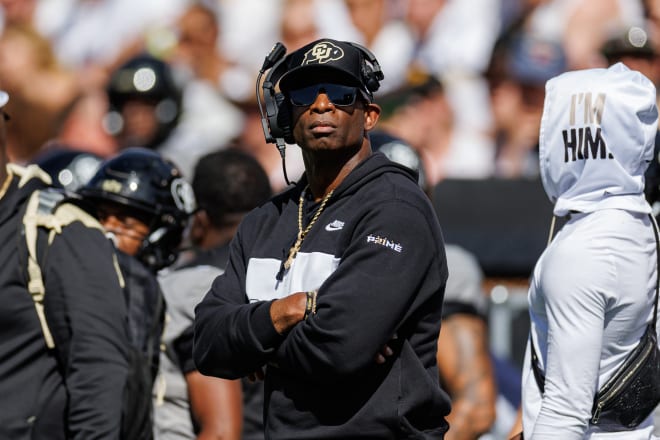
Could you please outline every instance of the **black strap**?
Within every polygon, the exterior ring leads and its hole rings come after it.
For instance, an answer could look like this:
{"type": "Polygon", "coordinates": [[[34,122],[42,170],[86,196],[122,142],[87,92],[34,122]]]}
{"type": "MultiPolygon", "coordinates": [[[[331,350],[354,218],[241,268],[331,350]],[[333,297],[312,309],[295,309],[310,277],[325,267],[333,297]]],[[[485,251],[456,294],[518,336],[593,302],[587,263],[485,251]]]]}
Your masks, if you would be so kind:
{"type": "MultiPolygon", "coordinates": [[[[653,228],[656,244],[656,280],[654,306],[654,311],[652,320],[650,324],[655,334],[657,316],[658,300],[660,288],[660,235],[658,231],[658,226],[655,218],[652,214],[648,214],[650,220],[653,228]]],[[[544,393],[545,377],[543,372],[541,371],[540,364],[535,348],[532,337],[530,332],[529,340],[531,347],[531,364],[536,382],[542,394],[544,393]]],[[[554,216],[550,234],[549,243],[552,239],[554,225],[554,216]]]]}
{"type": "Polygon", "coordinates": [[[544,392],[545,378],[544,373],[540,370],[539,360],[534,346],[533,339],[530,333],[531,355],[531,364],[536,383],[540,390],[542,395],[544,392]]]}
{"type": "Polygon", "coordinates": [[[655,217],[651,214],[648,215],[652,224],[656,242],[656,253],[657,259],[655,296],[654,305],[654,309],[653,318],[651,323],[652,329],[656,330],[657,313],[658,303],[658,299],[660,287],[660,238],[658,230],[658,226],[655,217]]]}

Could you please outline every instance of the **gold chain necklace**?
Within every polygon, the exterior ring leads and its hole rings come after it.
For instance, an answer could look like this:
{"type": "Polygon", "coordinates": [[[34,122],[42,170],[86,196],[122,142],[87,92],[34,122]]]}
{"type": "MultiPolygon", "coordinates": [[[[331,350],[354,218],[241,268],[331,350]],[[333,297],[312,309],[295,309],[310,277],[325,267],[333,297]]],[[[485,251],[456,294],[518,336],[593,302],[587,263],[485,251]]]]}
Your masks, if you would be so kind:
{"type": "Polygon", "coordinates": [[[13,173],[11,169],[7,169],[7,176],[5,181],[2,185],[2,188],[0,188],[0,198],[1,200],[4,196],[13,178],[13,173]]]}
{"type": "Polygon", "coordinates": [[[284,267],[287,271],[291,266],[301,246],[304,239],[309,232],[324,209],[326,204],[333,193],[334,189],[329,192],[323,199],[319,207],[310,222],[304,230],[302,225],[303,211],[304,196],[309,186],[308,184],[300,195],[298,211],[298,235],[295,244],[290,249],[287,259],[284,264],[284,267]]]}

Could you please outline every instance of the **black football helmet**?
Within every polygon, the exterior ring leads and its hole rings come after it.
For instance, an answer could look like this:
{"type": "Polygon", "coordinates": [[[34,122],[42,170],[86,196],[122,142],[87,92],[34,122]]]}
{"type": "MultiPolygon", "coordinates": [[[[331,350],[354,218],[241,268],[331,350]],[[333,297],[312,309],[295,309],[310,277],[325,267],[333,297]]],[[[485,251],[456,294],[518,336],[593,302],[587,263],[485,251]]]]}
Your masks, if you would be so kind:
{"type": "Polygon", "coordinates": [[[196,208],[195,198],[191,187],[187,181],[183,179],[180,171],[173,163],[165,159],[157,152],[144,148],[132,147],[124,150],[114,157],[104,162],[94,176],[83,186],[77,192],[90,209],[94,210],[94,205],[100,201],[113,202],[133,209],[144,218],[150,219],[149,233],[140,246],[136,257],[151,269],[156,271],[173,263],[178,255],[178,248],[189,219],[196,208]]]}
{"type": "Polygon", "coordinates": [[[154,115],[158,125],[156,132],[148,140],[140,139],[136,142],[127,135],[123,147],[139,146],[149,148],[155,148],[167,138],[178,122],[182,106],[182,90],[175,80],[172,68],[165,62],[149,54],[141,54],[129,60],[114,71],[111,75],[106,90],[109,102],[109,112],[104,116],[103,124],[106,131],[113,136],[121,138],[126,124],[122,115],[122,110],[128,102],[137,101],[148,103],[154,106],[154,115]]]}
{"type": "Polygon", "coordinates": [[[93,153],[85,151],[68,149],[52,148],[37,157],[34,161],[39,167],[51,176],[53,185],[58,188],[62,188],[69,192],[74,192],[88,181],[95,173],[103,161],[101,157],[93,153]]]}
{"type": "Polygon", "coordinates": [[[373,151],[381,151],[390,160],[406,167],[416,173],[419,186],[426,191],[428,184],[421,157],[417,151],[404,140],[383,131],[372,131],[369,135],[371,146],[373,151]]]}

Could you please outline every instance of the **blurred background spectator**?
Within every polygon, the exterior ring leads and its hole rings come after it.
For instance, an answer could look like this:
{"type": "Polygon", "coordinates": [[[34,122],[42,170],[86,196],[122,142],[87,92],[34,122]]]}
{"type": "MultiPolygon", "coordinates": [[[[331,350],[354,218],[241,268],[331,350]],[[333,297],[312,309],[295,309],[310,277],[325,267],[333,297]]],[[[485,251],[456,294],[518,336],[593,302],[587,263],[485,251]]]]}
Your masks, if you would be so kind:
{"type": "Polygon", "coordinates": [[[446,97],[442,83],[435,77],[423,71],[418,71],[410,74],[406,84],[396,90],[381,97],[380,102],[383,110],[379,124],[380,129],[400,138],[415,149],[421,157],[426,175],[428,185],[432,187],[441,181],[445,177],[450,145],[454,133],[453,119],[454,115],[451,107],[446,97]]]}
{"type": "Polygon", "coordinates": [[[12,123],[7,137],[9,157],[15,162],[26,163],[35,155],[42,145],[57,135],[80,92],[74,73],[63,67],[52,50],[50,42],[29,25],[16,23],[5,26],[0,37],[0,76],[4,89],[13,97],[5,110],[17,115],[29,115],[29,117],[16,117],[12,123]]]}
{"type": "Polygon", "coordinates": [[[534,36],[520,29],[513,29],[511,33],[503,36],[495,46],[486,75],[488,81],[493,122],[491,129],[491,135],[494,151],[494,161],[493,176],[507,178],[539,178],[538,152],[538,138],[545,91],[545,82],[552,77],[566,71],[566,61],[564,51],[559,43],[534,36]]]}
{"type": "MultiPolygon", "coordinates": [[[[17,139],[14,156],[20,161],[28,161],[44,143],[58,137],[73,147],[83,147],[105,157],[116,152],[112,138],[99,129],[109,103],[103,93],[117,69],[138,54],[148,54],[166,63],[181,91],[182,99],[176,135],[159,149],[189,175],[194,161],[212,148],[243,135],[250,103],[254,101],[254,80],[265,55],[275,41],[282,40],[290,51],[321,35],[360,42],[376,54],[386,75],[379,97],[409,86],[411,73],[423,71],[440,81],[452,128],[443,156],[434,160],[444,162],[440,178],[486,178],[495,175],[514,178],[527,173],[516,170],[518,160],[492,136],[501,122],[488,73],[492,58],[500,51],[511,55],[512,71],[507,72],[513,83],[523,83],[521,101],[537,101],[538,93],[527,86],[542,88],[545,79],[559,71],[607,63],[599,49],[614,30],[633,25],[647,25],[650,40],[658,40],[655,2],[611,0],[402,0],[275,0],[267,2],[252,0],[151,0],[134,4],[126,0],[56,0],[41,2],[34,0],[0,0],[2,27],[0,54],[9,53],[1,64],[0,81],[13,91],[15,111],[25,112],[35,107],[38,127],[30,130],[14,123],[9,135],[17,139]],[[520,37],[511,38],[513,28],[520,37]]],[[[535,108],[522,108],[513,120],[538,118],[535,108]]],[[[524,137],[532,137],[533,123],[521,122],[524,137]]]]}

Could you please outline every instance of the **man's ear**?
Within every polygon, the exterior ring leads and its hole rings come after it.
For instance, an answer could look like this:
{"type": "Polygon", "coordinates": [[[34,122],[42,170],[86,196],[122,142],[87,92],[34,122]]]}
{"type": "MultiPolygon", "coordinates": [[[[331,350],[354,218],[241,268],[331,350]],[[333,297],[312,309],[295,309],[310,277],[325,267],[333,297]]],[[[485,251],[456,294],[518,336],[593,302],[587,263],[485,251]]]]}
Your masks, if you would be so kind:
{"type": "Polygon", "coordinates": [[[206,211],[202,209],[198,209],[193,215],[190,230],[190,236],[191,240],[195,245],[201,242],[206,234],[207,231],[210,226],[210,220],[206,211]]]}
{"type": "Polygon", "coordinates": [[[364,125],[365,131],[370,131],[375,127],[378,120],[381,112],[381,108],[378,104],[370,103],[365,106],[365,113],[364,125]]]}

